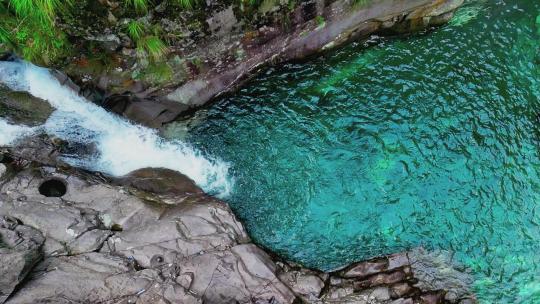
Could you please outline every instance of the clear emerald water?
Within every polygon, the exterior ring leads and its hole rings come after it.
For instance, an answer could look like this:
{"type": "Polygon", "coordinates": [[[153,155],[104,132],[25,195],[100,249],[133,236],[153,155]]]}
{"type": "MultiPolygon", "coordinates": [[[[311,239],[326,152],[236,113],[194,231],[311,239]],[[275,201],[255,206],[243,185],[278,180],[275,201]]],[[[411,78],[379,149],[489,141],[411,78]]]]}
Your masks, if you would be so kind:
{"type": "MultiPolygon", "coordinates": [[[[353,261],[419,246],[454,251],[456,259],[472,270],[476,278],[475,289],[483,303],[540,303],[540,77],[540,1],[533,0],[471,1],[449,25],[430,32],[399,39],[374,38],[368,43],[357,43],[310,61],[269,70],[233,95],[225,97],[201,112],[189,123],[187,139],[197,147],[230,163],[236,187],[228,200],[257,242],[290,259],[321,269],[331,269],[353,261]]],[[[167,130],[168,136],[183,137],[180,124],[167,130]]]]}

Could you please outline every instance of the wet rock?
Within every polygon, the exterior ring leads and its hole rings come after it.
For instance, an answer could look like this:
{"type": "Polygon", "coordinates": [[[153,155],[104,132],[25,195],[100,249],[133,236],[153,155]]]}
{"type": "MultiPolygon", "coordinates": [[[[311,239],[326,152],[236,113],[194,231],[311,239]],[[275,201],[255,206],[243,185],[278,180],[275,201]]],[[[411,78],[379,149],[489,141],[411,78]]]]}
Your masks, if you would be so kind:
{"type": "Polygon", "coordinates": [[[401,282],[395,284],[391,286],[390,290],[392,298],[400,298],[409,294],[412,294],[414,289],[408,282],[401,282]]]}
{"type": "Polygon", "coordinates": [[[361,278],[384,271],[388,268],[388,262],[385,260],[377,260],[375,261],[370,261],[359,263],[353,266],[349,269],[343,272],[342,276],[346,278],[361,278]]]}
{"type": "Polygon", "coordinates": [[[15,61],[19,59],[16,54],[15,54],[11,52],[0,52],[0,61],[5,61],[10,62],[15,61]]]}
{"type": "Polygon", "coordinates": [[[305,302],[312,302],[318,299],[325,285],[323,280],[314,272],[306,270],[291,270],[280,275],[279,277],[286,285],[290,287],[293,292],[305,302]]]}
{"type": "Polygon", "coordinates": [[[441,292],[429,292],[431,293],[427,293],[420,296],[420,303],[423,304],[438,304],[443,303],[444,294],[441,292]]]}
{"type": "Polygon", "coordinates": [[[367,288],[383,285],[389,285],[404,281],[410,276],[406,271],[400,270],[389,273],[378,273],[372,276],[367,279],[362,281],[358,281],[354,283],[354,288],[357,290],[361,290],[367,288]]]}
{"type": "Polygon", "coordinates": [[[13,91],[0,84],[0,113],[2,113],[2,117],[7,119],[11,124],[20,124],[28,126],[33,126],[42,125],[48,118],[54,110],[47,102],[38,98],[34,97],[28,93],[24,92],[19,92],[13,91]]]}
{"type": "Polygon", "coordinates": [[[22,225],[13,217],[2,215],[0,218],[0,303],[4,303],[16,287],[20,284],[36,263],[40,261],[42,257],[41,248],[44,242],[44,238],[40,232],[26,225],[22,225]]]}
{"type": "Polygon", "coordinates": [[[470,274],[465,271],[461,271],[451,265],[456,265],[449,253],[444,251],[440,251],[428,252],[421,248],[417,248],[407,254],[411,263],[411,270],[414,276],[419,281],[413,286],[425,292],[436,290],[447,290],[444,299],[453,303],[457,302],[460,299],[465,299],[473,296],[469,287],[472,286],[473,280],[470,274]]]}
{"type": "Polygon", "coordinates": [[[140,190],[160,194],[190,195],[197,194],[202,194],[203,192],[190,178],[176,171],[162,168],[144,168],[132,172],[127,175],[114,180],[115,184],[133,187],[140,190]]]}
{"type": "Polygon", "coordinates": [[[90,157],[97,153],[97,149],[95,143],[83,143],[72,141],[68,142],[56,137],[51,137],[45,134],[36,132],[36,134],[22,138],[13,143],[9,154],[14,158],[21,159],[51,166],[57,166],[64,167],[68,165],[61,158],[65,156],[69,157],[75,155],[78,157],[84,158],[85,156],[90,157]]]}
{"type": "MultiPolygon", "coordinates": [[[[301,59],[353,41],[365,38],[374,33],[390,34],[419,31],[448,21],[454,10],[462,4],[464,0],[443,0],[407,1],[403,0],[387,1],[371,1],[368,5],[351,6],[351,1],[304,1],[294,7],[287,10],[285,16],[274,18],[275,22],[261,22],[260,29],[276,29],[270,31],[244,32],[236,42],[229,37],[220,39],[220,29],[228,27],[219,23],[220,18],[227,15],[225,10],[207,20],[213,33],[212,38],[217,42],[209,45],[207,41],[199,42],[199,49],[213,48],[211,52],[201,51],[195,53],[199,57],[216,59],[208,62],[218,62],[227,61],[230,50],[234,48],[242,52],[243,56],[238,56],[233,64],[228,65],[225,69],[219,65],[207,67],[185,83],[179,83],[173,91],[163,91],[165,99],[193,107],[201,106],[213,98],[238,87],[244,80],[263,66],[291,60],[301,59]],[[324,16],[324,27],[320,25],[314,18],[324,16]],[[240,44],[246,48],[236,48],[235,42],[240,44]]],[[[268,14],[280,14],[280,7],[273,4],[265,4],[260,7],[268,14]]]]}
{"type": "Polygon", "coordinates": [[[62,143],[45,135],[38,135],[36,136],[26,137],[16,142],[12,150],[11,149],[9,154],[15,158],[22,159],[29,161],[33,161],[52,166],[59,165],[63,165],[63,161],[59,160],[59,156],[61,155],[59,147],[62,143]]]}
{"type": "Polygon", "coordinates": [[[156,128],[160,127],[164,124],[172,121],[176,118],[189,107],[178,103],[167,101],[152,101],[138,98],[129,94],[123,94],[121,95],[112,95],[105,98],[102,102],[102,106],[111,111],[139,123],[149,127],[156,128]]]}
{"type": "Polygon", "coordinates": [[[69,88],[76,93],[80,93],[81,89],[78,85],[77,85],[64,73],[58,70],[50,70],[51,75],[58,80],[60,84],[69,88]]]}
{"type": "Polygon", "coordinates": [[[325,295],[319,302],[315,302],[313,303],[328,304],[386,304],[395,303],[391,299],[390,294],[388,288],[384,287],[379,287],[377,288],[364,290],[358,293],[351,293],[346,295],[333,293],[325,295]]]}
{"type": "Polygon", "coordinates": [[[392,271],[409,265],[410,263],[408,258],[405,253],[397,253],[386,257],[358,263],[352,265],[341,272],[341,276],[345,278],[363,278],[374,274],[383,272],[392,271]]]}

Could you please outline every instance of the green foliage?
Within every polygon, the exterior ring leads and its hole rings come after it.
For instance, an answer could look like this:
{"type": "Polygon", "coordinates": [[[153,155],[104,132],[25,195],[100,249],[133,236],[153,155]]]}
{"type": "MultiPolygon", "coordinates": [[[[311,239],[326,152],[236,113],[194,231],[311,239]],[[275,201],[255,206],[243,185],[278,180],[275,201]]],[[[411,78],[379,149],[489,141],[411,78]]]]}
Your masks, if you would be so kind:
{"type": "MultiPolygon", "coordinates": [[[[57,25],[57,20],[69,20],[71,10],[81,8],[74,6],[77,0],[0,0],[0,50],[10,49],[30,61],[49,64],[68,56],[71,50],[69,41],[64,33],[57,25]]],[[[124,30],[136,44],[138,51],[146,53],[154,60],[162,59],[168,52],[168,46],[162,41],[163,34],[161,29],[139,21],[131,21],[124,30]]],[[[132,15],[146,13],[152,6],[152,0],[122,0],[132,15]]],[[[170,0],[171,3],[183,9],[195,9],[203,6],[204,0],[170,0]]],[[[263,0],[234,0],[239,1],[241,5],[254,10],[263,0]]],[[[296,0],[290,0],[291,4],[296,0]]]]}
{"type": "Polygon", "coordinates": [[[168,47],[166,45],[159,37],[155,36],[146,36],[138,41],[137,46],[138,53],[147,52],[150,57],[155,60],[159,60],[164,58],[168,51],[168,47]]]}
{"type": "Polygon", "coordinates": [[[240,0],[244,5],[252,7],[256,7],[262,2],[259,0],[240,0]]]}
{"type": "Polygon", "coordinates": [[[197,0],[174,0],[175,3],[179,6],[184,9],[192,9],[198,6],[199,5],[199,1],[197,0]]]}
{"type": "Polygon", "coordinates": [[[166,63],[162,62],[158,63],[153,63],[149,64],[146,68],[144,68],[136,78],[152,84],[153,85],[159,85],[164,84],[172,80],[174,73],[172,68],[166,63]]]}
{"type": "Polygon", "coordinates": [[[144,33],[144,25],[139,21],[131,21],[128,25],[127,30],[129,35],[135,42],[139,41],[142,37],[144,33]]]}
{"type": "Polygon", "coordinates": [[[73,4],[73,0],[11,0],[4,2],[9,2],[8,7],[13,10],[18,17],[23,18],[30,18],[34,21],[40,22],[43,26],[50,26],[54,21],[56,14],[60,11],[64,11],[73,4]]]}
{"type": "Polygon", "coordinates": [[[148,9],[149,0],[125,0],[126,4],[131,7],[133,7],[136,11],[141,12],[146,12],[148,9]]]}
{"type": "Polygon", "coordinates": [[[67,40],[64,34],[55,27],[55,16],[60,13],[66,13],[75,0],[0,0],[0,42],[17,52],[27,59],[32,61],[48,63],[66,54],[69,48],[67,40]]]}
{"type": "Polygon", "coordinates": [[[159,37],[160,31],[161,33],[161,28],[157,27],[147,27],[143,22],[139,21],[131,21],[127,27],[127,33],[136,44],[138,53],[142,56],[147,53],[154,61],[156,61],[164,58],[168,51],[168,47],[159,37]],[[147,33],[150,31],[152,34],[147,33]]]}
{"type": "Polygon", "coordinates": [[[316,24],[317,22],[318,27],[324,27],[326,23],[324,17],[319,15],[320,16],[316,16],[315,18],[316,24]]]}
{"type": "Polygon", "coordinates": [[[368,4],[374,0],[352,0],[353,7],[356,8],[362,7],[367,5],[368,4]]]}

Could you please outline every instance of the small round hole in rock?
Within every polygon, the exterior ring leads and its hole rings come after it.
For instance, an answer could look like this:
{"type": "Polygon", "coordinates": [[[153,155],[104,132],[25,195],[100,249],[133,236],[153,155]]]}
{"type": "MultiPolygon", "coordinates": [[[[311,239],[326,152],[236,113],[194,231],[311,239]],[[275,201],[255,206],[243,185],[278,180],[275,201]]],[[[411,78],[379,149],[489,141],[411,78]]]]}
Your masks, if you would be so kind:
{"type": "Polygon", "coordinates": [[[39,188],[39,193],[47,197],[61,197],[66,194],[67,190],[65,183],[63,181],[56,179],[51,179],[42,183],[39,188]]]}

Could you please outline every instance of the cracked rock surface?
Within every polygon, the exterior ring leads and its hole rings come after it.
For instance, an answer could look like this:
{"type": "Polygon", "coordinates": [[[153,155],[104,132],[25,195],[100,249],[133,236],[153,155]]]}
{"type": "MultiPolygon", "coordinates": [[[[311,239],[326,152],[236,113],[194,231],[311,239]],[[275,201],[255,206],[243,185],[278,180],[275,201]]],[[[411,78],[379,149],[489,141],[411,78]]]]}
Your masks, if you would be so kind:
{"type": "Polygon", "coordinates": [[[419,249],[361,262],[331,273],[308,269],[284,261],[253,244],[245,230],[226,203],[206,195],[190,180],[182,174],[162,169],[142,169],[117,179],[61,165],[55,168],[55,147],[43,138],[35,142],[51,159],[43,163],[36,159],[28,159],[28,148],[4,150],[2,158],[5,173],[0,178],[0,303],[297,303],[474,303],[474,297],[468,289],[471,283],[470,274],[456,269],[449,255],[444,252],[429,252],[419,249]]]}

